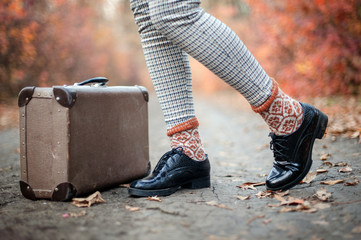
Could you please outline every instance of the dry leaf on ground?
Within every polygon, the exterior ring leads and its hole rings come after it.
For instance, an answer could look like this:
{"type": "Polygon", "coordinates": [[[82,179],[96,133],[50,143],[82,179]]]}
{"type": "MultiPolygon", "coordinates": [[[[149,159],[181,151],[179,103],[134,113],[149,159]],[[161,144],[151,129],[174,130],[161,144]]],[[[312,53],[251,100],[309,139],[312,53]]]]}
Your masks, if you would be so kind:
{"type": "Polygon", "coordinates": [[[339,167],[347,167],[350,165],[348,163],[342,162],[337,162],[339,163],[335,163],[334,166],[339,167]]]}
{"type": "Polygon", "coordinates": [[[256,190],[258,190],[254,187],[259,186],[265,185],[265,182],[257,182],[259,183],[253,182],[245,182],[247,183],[243,183],[242,185],[237,186],[237,187],[242,189],[243,190],[249,189],[256,190]]]}
{"type": "Polygon", "coordinates": [[[264,224],[268,224],[273,220],[269,219],[265,219],[261,222],[264,224]]]}
{"type": "Polygon", "coordinates": [[[321,188],[321,189],[316,191],[316,192],[313,196],[322,201],[325,202],[329,201],[332,194],[329,192],[327,192],[325,188],[321,188]]]}
{"type": "Polygon", "coordinates": [[[327,153],[326,154],[322,154],[320,157],[320,160],[325,161],[330,157],[333,156],[331,154],[327,153]]]}
{"type": "Polygon", "coordinates": [[[160,198],[157,196],[151,196],[147,197],[147,200],[152,201],[162,202],[161,198],[160,198]]]}
{"type": "Polygon", "coordinates": [[[310,171],[303,180],[302,183],[308,183],[308,184],[312,182],[316,177],[317,174],[312,172],[313,171],[310,171]]]}
{"type": "Polygon", "coordinates": [[[272,192],[259,191],[257,194],[255,194],[256,197],[260,199],[263,198],[264,198],[272,196],[272,192]]]}
{"type": "Polygon", "coordinates": [[[228,210],[232,210],[232,209],[228,207],[223,204],[219,204],[215,201],[208,201],[210,202],[205,202],[206,205],[213,206],[220,208],[226,209],[228,210]]]}
{"type": "Polygon", "coordinates": [[[316,174],[319,174],[328,172],[328,170],[326,169],[317,169],[316,172],[316,174]]]}
{"type": "Polygon", "coordinates": [[[330,168],[334,166],[334,164],[328,161],[325,161],[321,164],[329,167],[330,167],[330,168]]]}
{"type": "Polygon", "coordinates": [[[303,204],[304,202],[304,200],[302,199],[296,199],[290,196],[289,198],[288,196],[288,200],[282,201],[280,204],[281,206],[286,205],[296,205],[303,204]]]}
{"type": "Polygon", "coordinates": [[[264,215],[258,215],[260,216],[256,216],[249,219],[246,224],[248,225],[252,222],[257,219],[263,218],[266,216],[264,215]]]}
{"type": "Polygon", "coordinates": [[[310,203],[302,200],[302,203],[300,200],[299,203],[295,206],[297,207],[283,207],[280,211],[281,213],[288,212],[299,212],[312,213],[317,212],[317,210],[316,208],[312,208],[310,203]]]}
{"type": "Polygon", "coordinates": [[[284,197],[277,194],[276,195],[275,193],[274,198],[281,202],[282,202],[287,200],[284,198],[282,198],[284,197]]]}
{"type": "Polygon", "coordinates": [[[249,200],[250,199],[250,195],[249,195],[245,197],[243,196],[237,196],[237,199],[242,200],[249,200]]]}
{"type": "Polygon", "coordinates": [[[275,196],[276,195],[283,197],[289,194],[290,191],[288,190],[283,192],[281,191],[279,191],[275,192],[275,196]]]}
{"type": "Polygon", "coordinates": [[[322,184],[329,185],[333,185],[337,184],[342,183],[345,181],[341,179],[340,180],[336,180],[324,181],[319,182],[322,184]]]}
{"type": "Polygon", "coordinates": [[[99,191],[98,191],[94,193],[93,194],[86,198],[73,198],[72,200],[72,204],[78,207],[89,207],[94,204],[98,203],[102,203],[106,202],[102,197],[99,191]]]}
{"type": "Polygon", "coordinates": [[[69,212],[71,213],[69,213],[70,217],[75,217],[75,218],[79,217],[84,216],[86,215],[86,211],[82,211],[78,213],[69,212]]]}
{"type": "Polygon", "coordinates": [[[141,209],[138,207],[134,207],[127,205],[125,205],[125,209],[132,212],[138,211],[141,209]]]}
{"type": "Polygon", "coordinates": [[[352,168],[350,167],[344,167],[340,169],[339,170],[340,173],[345,173],[352,172],[352,168]]]}
{"type": "Polygon", "coordinates": [[[347,182],[343,185],[348,186],[354,186],[358,184],[359,183],[358,178],[357,180],[355,177],[354,182],[347,182]]]}
{"type": "Polygon", "coordinates": [[[352,229],[352,233],[361,233],[361,225],[357,226],[352,229]]]}
{"type": "Polygon", "coordinates": [[[320,210],[330,208],[331,206],[331,204],[323,202],[318,202],[314,204],[313,207],[320,210]]]}

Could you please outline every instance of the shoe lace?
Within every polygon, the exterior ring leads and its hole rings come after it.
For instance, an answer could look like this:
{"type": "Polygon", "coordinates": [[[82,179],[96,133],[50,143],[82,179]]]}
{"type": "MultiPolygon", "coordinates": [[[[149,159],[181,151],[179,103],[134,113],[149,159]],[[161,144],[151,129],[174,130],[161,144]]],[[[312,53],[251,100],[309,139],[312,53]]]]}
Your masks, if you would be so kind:
{"type": "Polygon", "coordinates": [[[155,174],[159,172],[163,167],[166,163],[168,158],[173,158],[174,154],[181,152],[183,152],[183,148],[181,147],[177,147],[165,153],[160,159],[154,169],[153,173],[155,174]]]}
{"type": "Polygon", "coordinates": [[[270,133],[269,135],[271,138],[272,139],[270,143],[270,149],[273,151],[275,160],[278,161],[287,161],[288,157],[288,156],[284,153],[288,151],[288,149],[286,145],[287,140],[283,138],[279,138],[274,134],[270,133]]]}

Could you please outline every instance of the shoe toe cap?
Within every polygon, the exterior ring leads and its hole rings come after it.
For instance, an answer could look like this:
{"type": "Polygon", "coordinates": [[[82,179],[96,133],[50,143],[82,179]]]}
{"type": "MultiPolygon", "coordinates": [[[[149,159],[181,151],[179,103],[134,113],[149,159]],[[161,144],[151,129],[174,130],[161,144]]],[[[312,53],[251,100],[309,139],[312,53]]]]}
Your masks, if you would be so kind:
{"type": "Polygon", "coordinates": [[[291,171],[283,170],[273,167],[266,180],[266,187],[272,190],[277,190],[282,189],[282,187],[292,180],[293,176],[293,172],[291,171]]]}

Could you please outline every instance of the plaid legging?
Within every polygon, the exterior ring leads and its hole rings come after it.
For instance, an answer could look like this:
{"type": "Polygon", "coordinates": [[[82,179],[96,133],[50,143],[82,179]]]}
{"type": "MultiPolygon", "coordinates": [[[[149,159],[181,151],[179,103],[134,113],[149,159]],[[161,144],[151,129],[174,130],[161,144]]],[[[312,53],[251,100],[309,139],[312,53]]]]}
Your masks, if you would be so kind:
{"type": "Polygon", "coordinates": [[[272,81],[240,39],[229,27],[203,10],[200,6],[200,0],[131,0],[131,6],[140,36],[147,66],[163,112],[168,130],[195,117],[192,90],[192,80],[191,71],[187,54],[193,57],[243,95],[252,106],[256,107],[264,103],[272,94],[272,81]]]}

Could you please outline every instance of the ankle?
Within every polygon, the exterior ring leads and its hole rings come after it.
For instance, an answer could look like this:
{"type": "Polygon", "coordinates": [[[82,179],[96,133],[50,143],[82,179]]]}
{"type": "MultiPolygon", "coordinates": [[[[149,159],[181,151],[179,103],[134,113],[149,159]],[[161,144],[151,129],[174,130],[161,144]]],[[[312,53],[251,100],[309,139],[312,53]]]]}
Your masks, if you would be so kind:
{"type": "Polygon", "coordinates": [[[205,160],[205,153],[203,145],[202,145],[198,129],[198,127],[197,127],[190,129],[181,131],[174,134],[170,136],[171,146],[172,149],[179,147],[181,147],[186,155],[192,159],[197,161],[201,161],[205,160]]]}
{"type": "Polygon", "coordinates": [[[255,112],[259,113],[268,125],[271,131],[272,132],[277,135],[288,135],[293,133],[298,130],[302,123],[303,117],[303,112],[302,107],[299,102],[293,99],[287,95],[279,88],[277,83],[273,80],[272,96],[265,102],[261,105],[257,107],[252,107],[255,112]]]}

